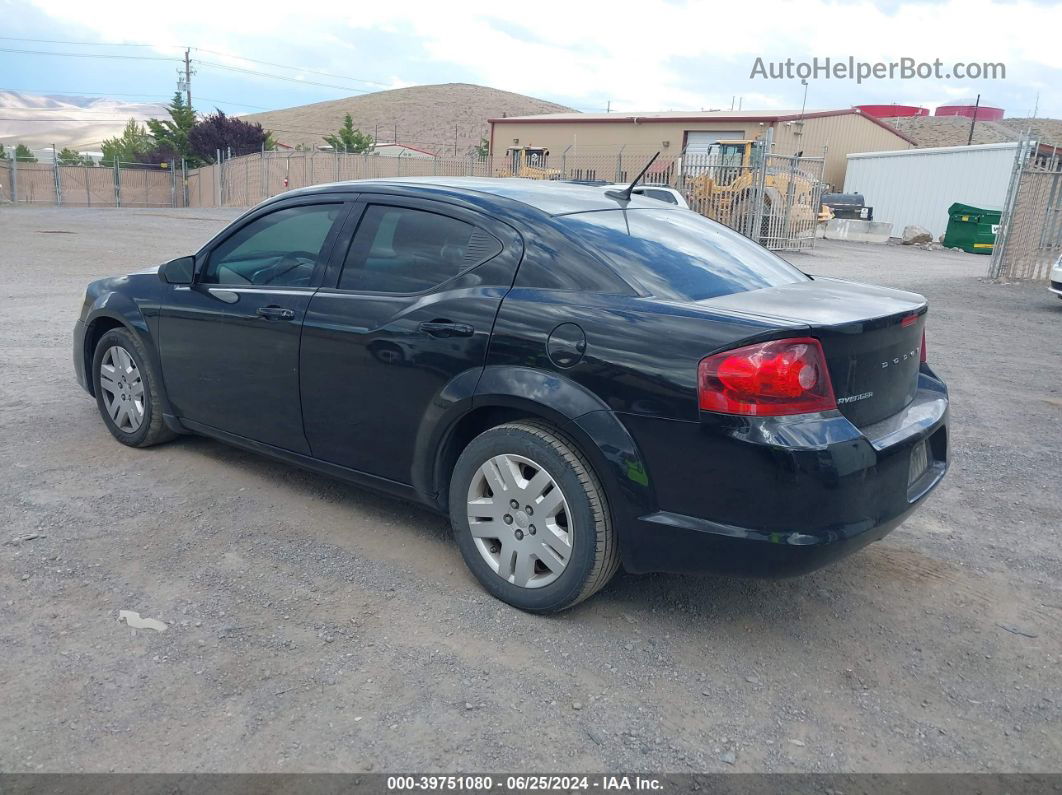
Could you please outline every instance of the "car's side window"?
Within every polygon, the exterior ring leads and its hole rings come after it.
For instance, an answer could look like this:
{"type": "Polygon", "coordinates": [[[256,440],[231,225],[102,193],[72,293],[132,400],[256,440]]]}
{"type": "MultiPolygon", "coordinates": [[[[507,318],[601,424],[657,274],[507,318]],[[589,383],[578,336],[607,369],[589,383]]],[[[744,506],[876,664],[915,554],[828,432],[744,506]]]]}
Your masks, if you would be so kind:
{"type": "Polygon", "coordinates": [[[450,216],[419,209],[387,205],[370,205],[365,209],[346,257],[339,281],[338,289],[364,292],[417,293],[430,289],[500,253],[502,246],[496,238],[473,224],[450,216]]]}
{"type": "Polygon", "coordinates": [[[322,249],[332,226],[340,216],[343,208],[341,203],[290,206],[265,215],[244,226],[214,249],[200,279],[201,283],[231,286],[311,286],[314,269],[325,254],[322,249]]]}

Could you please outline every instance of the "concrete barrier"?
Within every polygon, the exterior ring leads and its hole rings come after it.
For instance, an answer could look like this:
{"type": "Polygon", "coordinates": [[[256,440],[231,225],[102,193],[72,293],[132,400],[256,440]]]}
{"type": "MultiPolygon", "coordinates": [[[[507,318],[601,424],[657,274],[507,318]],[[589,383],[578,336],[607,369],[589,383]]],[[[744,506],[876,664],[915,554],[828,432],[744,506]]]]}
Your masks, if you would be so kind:
{"type": "Polygon", "coordinates": [[[892,223],[859,220],[855,219],[832,219],[825,224],[817,226],[817,236],[832,240],[838,240],[858,242],[883,243],[887,242],[891,234],[892,228],[892,223]]]}

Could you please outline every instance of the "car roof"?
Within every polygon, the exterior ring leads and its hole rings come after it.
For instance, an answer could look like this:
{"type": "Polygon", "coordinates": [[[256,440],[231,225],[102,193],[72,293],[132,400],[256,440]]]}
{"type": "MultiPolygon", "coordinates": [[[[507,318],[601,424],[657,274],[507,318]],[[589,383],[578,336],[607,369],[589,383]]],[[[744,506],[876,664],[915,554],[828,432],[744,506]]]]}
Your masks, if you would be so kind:
{"type": "Polygon", "coordinates": [[[633,196],[629,203],[610,197],[605,193],[613,186],[592,186],[573,184],[555,180],[536,180],[521,178],[499,177],[410,177],[373,179],[340,182],[314,186],[292,192],[303,195],[319,192],[330,192],[338,189],[379,191],[390,187],[401,189],[404,194],[412,192],[439,197],[469,198],[473,195],[477,198],[490,197],[519,202],[553,216],[592,211],[622,209],[661,209],[659,200],[633,196]]]}

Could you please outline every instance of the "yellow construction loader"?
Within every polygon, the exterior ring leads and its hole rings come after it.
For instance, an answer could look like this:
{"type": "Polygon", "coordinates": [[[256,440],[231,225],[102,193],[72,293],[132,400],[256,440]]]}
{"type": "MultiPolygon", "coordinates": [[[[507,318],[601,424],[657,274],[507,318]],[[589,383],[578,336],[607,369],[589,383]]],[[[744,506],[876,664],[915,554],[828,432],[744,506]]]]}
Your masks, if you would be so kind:
{"type": "Polygon", "coordinates": [[[543,147],[521,146],[513,146],[506,149],[506,156],[508,163],[508,167],[497,172],[497,176],[510,176],[541,180],[558,180],[562,177],[560,170],[544,167],[550,151],[543,147]]]}
{"type": "MultiPolygon", "coordinates": [[[[759,172],[757,158],[761,157],[760,142],[752,140],[722,140],[713,145],[703,164],[684,164],[688,198],[692,209],[734,228],[740,228],[755,211],[757,188],[756,182],[759,172]]],[[[831,209],[823,205],[813,206],[817,201],[814,180],[798,169],[769,169],[764,178],[760,236],[777,236],[783,227],[792,230],[804,228],[813,233],[814,222],[825,222],[834,217],[831,209]]]]}

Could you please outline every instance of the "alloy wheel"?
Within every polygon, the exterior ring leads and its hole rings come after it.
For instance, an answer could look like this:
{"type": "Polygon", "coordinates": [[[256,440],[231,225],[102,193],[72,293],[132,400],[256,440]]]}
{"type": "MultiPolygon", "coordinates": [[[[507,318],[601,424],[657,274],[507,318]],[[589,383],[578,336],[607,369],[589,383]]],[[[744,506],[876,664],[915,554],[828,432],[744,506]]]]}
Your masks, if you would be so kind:
{"type": "Polygon", "coordinates": [[[100,361],[100,387],[102,391],[105,408],[111,420],[120,431],[130,434],[135,433],[142,425],[144,418],[144,384],[139,370],[132,357],[126,349],[120,346],[109,347],[100,361]]]}
{"type": "Polygon", "coordinates": [[[502,454],[490,458],[479,467],[471,481],[467,496],[468,523],[476,548],[489,566],[501,578],[519,587],[541,588],[555,581],[565,570],[572,554],[572,532],[568,503],[558,483],[541,465],[525,457],[512,454],[502,454]]]}

